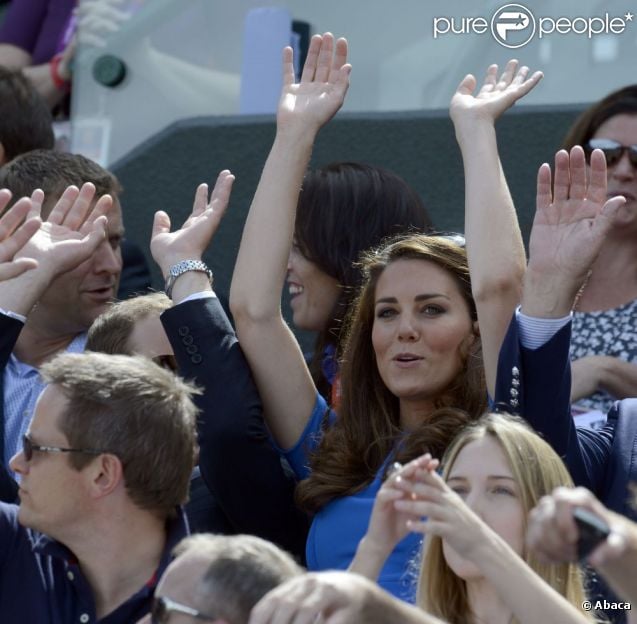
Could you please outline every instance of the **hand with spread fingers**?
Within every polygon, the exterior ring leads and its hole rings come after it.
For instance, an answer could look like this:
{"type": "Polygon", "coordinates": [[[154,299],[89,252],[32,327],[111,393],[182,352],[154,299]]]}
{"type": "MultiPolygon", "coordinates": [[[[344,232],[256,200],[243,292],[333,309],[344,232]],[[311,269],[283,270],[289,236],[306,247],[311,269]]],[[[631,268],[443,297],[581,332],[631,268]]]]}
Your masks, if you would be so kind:
{"type": "Polygon", "coordinates": [[[553,316],[564,316],[571,310],[577,292],[584,282],[591,266],[596,258],[620,208],[626,202],[622,196],[607,198],[607,182],[606,161],[602,150],[594,150],[591,155],[588,175],[584,150],[576,145],[568,152],[561,150],[556,154],[554,181],[551,185],[551,167],[545,163],[539,168],[537,180],[537,207],[529,244],[529,261],[523,299],[523,311],[532,316],[546,316],[548,309],[553,308],[553,316]]]}
{"type": "Polygon", "coordinates": [[[279,131],[299,129],[305,132],[317,131],[333,117],[342,105],[349,86],[349,78],[351,67],[347,62],[348,45],[345,39],[341,38],[335,41],[331,32],[323,35],[314,35],[311,40],[305,64],[299,83],[295,82],[292,48],[286,47],[283,52],[283,87],[277,113],[277,127],[279,131]]]}
{"type": "MultiPolygon", "coordinates": [[[[27,315],[54,278],[63,273],[72,270],[87,260],[105,240],[106,235],[107,217],[113,205],[110,195],[101,196],[94,205],[95,188],[92,183],[85,183],[80,190],[73,186],[69,186],[52,209],[48,217],[22,247],[15,257],[35,260],[37,264],[35,268],[0,286],[0,297],[7,309],[20,314],[27,315]]],[[[42,190],[35,190],[31,197],[27,216],[28,220],[39,219],[44,196],[42,190]]]]}
{"type": "Polygon", "coordinates": [[[200,260],[219,226],[228,204],[235,177],[228,170],[224,170],[219,173],[213,191],[208,197],[208,184],[200,184],[196,191],[192,211],[188,218],[180,228],[172,232],[170,218],[166,212],[160,211],[155,213],[150,245],[151,252],[163,275],[167,274],[171,266],[183,260],[200,260]]]}
{"type": "Polygon", "coordinates": [[[21,250],[40,227],[41,221],[36,217],[27,217],[32,208],[30,198],[22,198],[2,214],[11,199],[11,193],[6,189],[1,189],[0,194],[0,243],[0,282],[14,278],[29,270],[36,268],[38,264],[35,259],[27,257],[15,258],[16,254],[21,250]]]}
{"type": "Polygon", "coordinates": [[[473,124],[477,120],[483,120],[492,123],[519,100],[532,90],[543,77],[542,72],[536,71],[529,77],[529,68],[525,66],[520,67],[517,60],[511,59],[498,80],[498,66],[494,64],[489,67],[483,84],[475,96],[474,92],[478,83],[474,75],[469,74],[461,81],[451,101],[450,108],[450,115],[458,132],[473,124]]]}

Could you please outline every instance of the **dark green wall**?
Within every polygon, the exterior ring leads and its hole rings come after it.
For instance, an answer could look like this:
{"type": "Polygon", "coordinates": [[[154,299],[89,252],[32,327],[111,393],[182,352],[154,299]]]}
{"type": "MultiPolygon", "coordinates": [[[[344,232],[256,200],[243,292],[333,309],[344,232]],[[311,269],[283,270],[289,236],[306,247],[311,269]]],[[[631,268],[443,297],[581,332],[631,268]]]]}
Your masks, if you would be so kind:
{"type": "MultiPolygon", "coordinates": [[[[229,209],[206,257],[215,274],[215,287],[222,298],[226,297],[243,224],[275,131],[273,117],[214,117],[189,119],[172,125],[143,144],[111,167],[126,189],[122,201],[128,237],[136,241],[147,251],[154,210],[163,209],[169,213],[175,226],[180,225],[190,211],[195,188],[202,182],[213,183],[219,171],[227,167],[237,176],[229,209]]],[[[464,198],[462,164],[447,111],[410,113],[341,114],[320,133],[310,165],[315,166],[338,160],[356,160],[387,167],[403,177],[422,195],[438,230],[462,231],[464,198]]],[[[522,230],[527,239],[533,215],[536,172],[542,162],[551,160],[566,130],[582,107],[521,107],[508,113],[498,124],[499,145],[506,175],[517,207],[522,230]]],[[[163,282],[153,263],[154,286],[161,288],[163,282]]]]}

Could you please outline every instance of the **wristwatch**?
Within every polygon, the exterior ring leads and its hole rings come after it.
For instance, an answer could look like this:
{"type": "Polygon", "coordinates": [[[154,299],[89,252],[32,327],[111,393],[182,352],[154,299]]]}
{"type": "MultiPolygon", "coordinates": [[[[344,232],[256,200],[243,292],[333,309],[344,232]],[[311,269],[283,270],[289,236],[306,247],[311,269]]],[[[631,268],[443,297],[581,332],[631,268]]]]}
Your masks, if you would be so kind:
{"type": "Polygon", "coordinates": [[[192,271],[205,272],[212,286],[213,280],[213,273],[203,261],[199,260],[183,260],[171,266],[166,277],[164,290],[167,296],[171,297],[174,284],[177,278],[181,275],[187,272],[192,271]]]}

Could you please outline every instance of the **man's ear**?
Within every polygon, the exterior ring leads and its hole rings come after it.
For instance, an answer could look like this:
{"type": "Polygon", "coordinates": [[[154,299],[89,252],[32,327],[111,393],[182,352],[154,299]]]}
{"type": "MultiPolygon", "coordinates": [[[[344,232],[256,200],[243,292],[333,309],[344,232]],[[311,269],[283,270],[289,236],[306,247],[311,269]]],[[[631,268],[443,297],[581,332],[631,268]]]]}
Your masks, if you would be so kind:
{"type": "Polygon", "coordinates": [[[123,481],[123,467],[120,459],[112,453],[103,453],[96,458],[86,470],[90,470],[91,488],[96,498],[99,498],[107,495],[114,491],[123,481]]]}
{"type": "Polygon", "coordinates": [[[480,336],[480,332],[479,323],[477,320],[473,322],[472,326],[472,330],[475,336],[479,338],[480,336]]]}

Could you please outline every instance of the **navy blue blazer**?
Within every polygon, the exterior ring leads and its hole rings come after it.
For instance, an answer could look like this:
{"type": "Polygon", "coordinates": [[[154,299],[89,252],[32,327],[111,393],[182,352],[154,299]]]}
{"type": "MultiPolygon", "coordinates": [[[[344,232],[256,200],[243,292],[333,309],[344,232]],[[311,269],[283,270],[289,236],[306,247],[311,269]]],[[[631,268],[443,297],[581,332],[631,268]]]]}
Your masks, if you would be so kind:
{"type": "MultiPolygon", "coordinates": [[[[3,373],[23,325],[20,321],[0,313],[0,399],[4,398],[3,373]]],[[[0,501],[10,503],[16,502],[18,486],[8,471],[5,467],[5,461],[0,462],[0,501]]],[[[8,462],[10,458],[4,458],[4,400],[0,400],[0,456],[8,462]]]]}
{"type": "Polygon", "coordinates": [[[309,519],[294,503],[295,478],[283,468],[279,455],[272,445],[263,418],[261,401],[250,370],[231,325],[217,297],[187,301],[165,311],[160,318],[175,354],[180,375],[193,381],[206,391],[194,399],[201,411],[198,426],[200,450],[199,464],[203,478],[230,525],[230,532],[253,534],[272,541],[304,561],[309,519]]]}
{"type": "Polygon", "coordinates": [[[610,509],[637,520],[637,512],[629,503],[628,483],[637,480],[637,399],[627,399],[617,402],[608,414],[608,423],[601,431],[575,427],[570,408],[571,373],[569,352],[571,329],[570,323],[553,336],[549,342],[534,351],[521,347],[517,322],[515,317],[510,325],[500,353],[496,386],[496,407],[521,415],[545,438],[562,458],[570,471],[576,485],[587,487],[610,509]]]}

